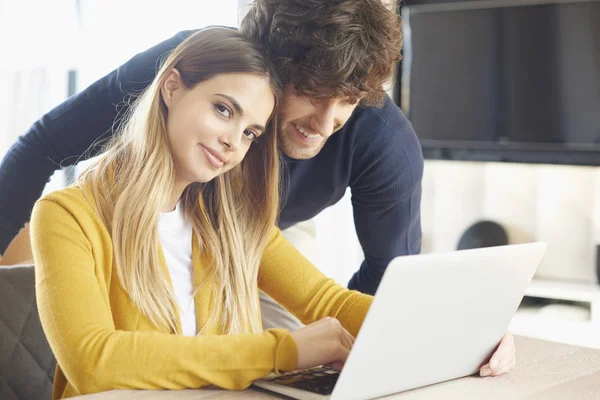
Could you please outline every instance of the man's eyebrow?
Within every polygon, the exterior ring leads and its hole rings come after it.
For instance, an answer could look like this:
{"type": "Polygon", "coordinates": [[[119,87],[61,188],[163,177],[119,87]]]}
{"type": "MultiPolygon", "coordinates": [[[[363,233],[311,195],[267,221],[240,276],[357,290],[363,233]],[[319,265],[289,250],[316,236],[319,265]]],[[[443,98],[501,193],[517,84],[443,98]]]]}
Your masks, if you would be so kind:
{"type": "MultiPolygon", "coordinates": [[[[243,116],[244,111],[237,100],[231,96],[225,94],[217,93],[216,96],[220,96],[230,101],[235,109],[240,116],[243,116]]],[[[258,124],[254,124],[249,127],[261,131],[259,132],[263,132],[267,129],[263,126],[258,124]]]]}

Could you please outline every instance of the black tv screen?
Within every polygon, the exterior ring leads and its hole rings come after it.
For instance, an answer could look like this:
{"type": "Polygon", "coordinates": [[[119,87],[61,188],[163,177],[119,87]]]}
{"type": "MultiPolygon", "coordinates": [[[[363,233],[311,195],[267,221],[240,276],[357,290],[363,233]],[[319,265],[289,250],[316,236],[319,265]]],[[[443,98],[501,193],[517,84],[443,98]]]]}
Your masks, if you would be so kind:
{"type": "Polygon", "coordinates": [[[402,9],[405,41],[402,69],[400,101],[421,141],[425,158],[600,165],[600,1],[487,0],[416,4],[408,0],[402,9]]]}

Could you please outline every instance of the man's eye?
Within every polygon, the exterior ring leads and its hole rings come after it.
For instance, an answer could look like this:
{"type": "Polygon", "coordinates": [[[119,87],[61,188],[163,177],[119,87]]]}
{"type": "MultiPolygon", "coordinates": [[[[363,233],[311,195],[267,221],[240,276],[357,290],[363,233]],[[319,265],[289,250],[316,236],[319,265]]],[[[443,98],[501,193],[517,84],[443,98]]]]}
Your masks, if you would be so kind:
{"type": "Polygon", "coordinates": [[[256,139],[258,136],[256,133],[250,130],[245,130],[244,132],[244,136],[248,139],[252,141],[256,139]]]}
{"type": "Polygon", "coordinates": [[[227,118],[230,118],[231,116],[231,112],[228,107],[225,106],[221,104],[216,104],[215,107],[216,110],[221,114],[227,118]]]}

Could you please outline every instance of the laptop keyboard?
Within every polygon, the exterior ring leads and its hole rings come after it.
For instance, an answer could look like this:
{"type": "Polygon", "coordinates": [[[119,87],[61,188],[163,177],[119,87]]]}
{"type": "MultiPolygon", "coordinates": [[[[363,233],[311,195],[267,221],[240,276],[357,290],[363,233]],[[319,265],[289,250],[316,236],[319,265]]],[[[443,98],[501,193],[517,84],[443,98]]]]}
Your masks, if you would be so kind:
{"type": "Polygon", "coordinates": [[[304,390],[323,395],[329,395],[332,393],[339,376],[339,371],[327,366],[322,366],[289,373],[276,377],[263,379],[270,382],[299,389],[304,390]]]}

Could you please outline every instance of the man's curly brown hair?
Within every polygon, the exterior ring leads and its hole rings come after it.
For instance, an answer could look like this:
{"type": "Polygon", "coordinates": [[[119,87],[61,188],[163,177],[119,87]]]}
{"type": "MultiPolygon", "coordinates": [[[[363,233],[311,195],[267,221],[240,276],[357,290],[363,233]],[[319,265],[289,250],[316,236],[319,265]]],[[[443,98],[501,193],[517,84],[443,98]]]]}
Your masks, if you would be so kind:
{"type": "Polygon", "coordinates": [[[385,93],[383,86],[393,74],[396,64],[401,58],[402,39],[401,20],[397,12],[397,0],[256,0],[243,20],[240,29],[243,34],[262,46],[275,65],[284,83],[292,83],[298,94],[304,94],[316,98],[347,98],[354,102],[360,98],[363,105],[380,105],[385,93]]]}

